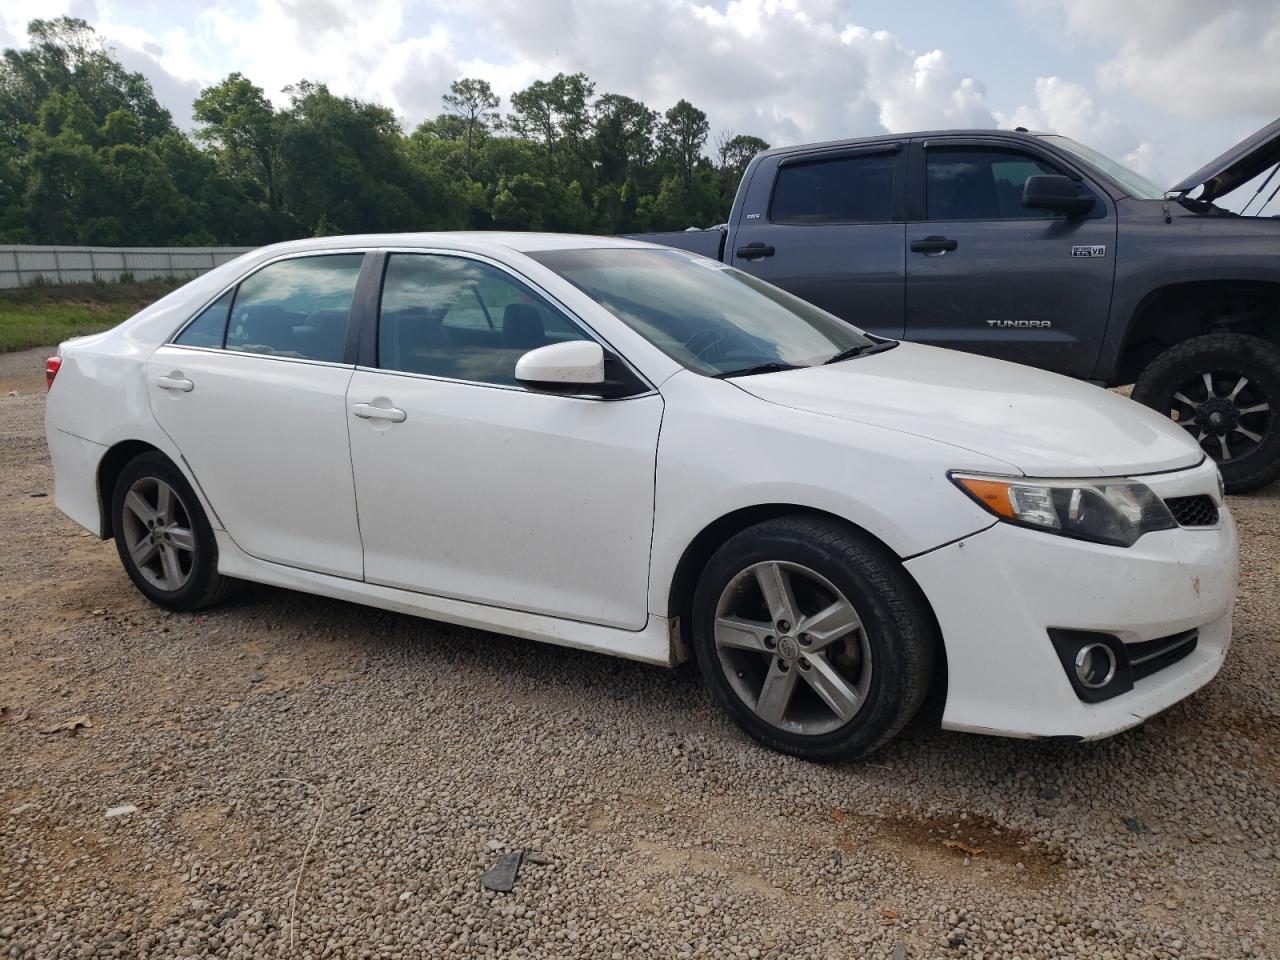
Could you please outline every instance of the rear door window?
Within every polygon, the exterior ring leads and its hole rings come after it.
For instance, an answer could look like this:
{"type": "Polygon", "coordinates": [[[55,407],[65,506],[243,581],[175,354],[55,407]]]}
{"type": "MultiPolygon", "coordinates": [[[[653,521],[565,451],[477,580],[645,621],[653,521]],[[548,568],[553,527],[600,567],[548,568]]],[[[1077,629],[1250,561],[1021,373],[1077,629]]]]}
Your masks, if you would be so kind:
{"type": "Polygon", "coordinates": [[[560,311],[518,279],[486,263],[456,256],[392,253],[386,267],[378,320],[378,366],[385,369],[495,385],[516,385],[515,363],[527,351],[552,343],[589,338],[560,311]]]}
{"type": "Polygon", "coordinates": [[[234,297],[225,342],[225,349],[271,356],[337,362],[344,360],[348,318],[364,256],[357,253],[294,258],[269,264],[242,281],[234,297]]]}
{"type": "Polygon", "coordinates": [[[816,224],[886,222],[891,220],[895,178],[899,164],[898,153],[852,155],[785,164],[779,168],[770,207],[769,217],[772,222],[786,224],[816,224]]]}

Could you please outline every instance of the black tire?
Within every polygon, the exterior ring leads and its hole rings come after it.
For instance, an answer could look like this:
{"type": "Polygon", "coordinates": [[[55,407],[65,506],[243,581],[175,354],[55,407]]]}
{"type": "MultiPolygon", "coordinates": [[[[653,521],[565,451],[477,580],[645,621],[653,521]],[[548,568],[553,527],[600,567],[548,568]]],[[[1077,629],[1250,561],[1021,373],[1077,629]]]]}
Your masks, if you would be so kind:
{"type": "MultiPolygon", "coordinates": [[[[865,757],[895,736],[915,715],[928,692],[939,645],[935,622],[920,591],[893,554],[873,540],[840,523],[816,517],[794,516],[766,521],[734,535],[709,559],[695,591],[692,609],[692,644],[703,679],[720,705],[747,733],[764,745],[807,760],[826,761],[865,757]],[[839,726],[823,730],[820,716],[816,733],[787,730],[756,715],[756,705],[748,704],[740,688],[751,682],[737,664],[767,679],[779,665],[782,638],[773,637],[775,653],[741,652],[731,648],[723,659],[714,628],[726,597],[737,596],[750,605],[751,577],[777,563],[790,567],[792,577],[815,573],[852,605],[863,627],[819,653],[830,664],[836,662],[835,647],[843,642],[849,652],[855,636],[865,654],[854,661],[859,672],[867,654],[871,667],[861,704],[846,722],[829,706],[826,723],[839,726]],[[753,667],[757,657],[765,666],[753,667]]],[[[812,662],[792,680],[817,712],[825,706],[810,681],[812,662]]],[[[809,581],[813,609],[827,604],[823,585],[809,581]]],[[[810,619],[814,610],[803,611],[800,582],[793,590],[796,609],[810,619]]],[[[747,618],[772,620],[767,611],[759,607],[759,616],[747,618]]],[[[804,643],[799,622],[790,629],[804,643]]],[[[803,725],[784,713],[783,724],[803,725]]],[[[797,704],[790,699],[787,712],[797,704]]]]}
{"type": "Polygon", "coordinates": [[[1133,390],[1131,398],[1166,415],[1180,414],[1176,419],[1199,435],[1203,428],[1207,434],[1201,448],[1218,463],[1228,493],[1244,493],[1280,478],[1280,346],[1266,339],[1242,334],[1212,333],[1181,342],[1158,355],[1141,374],[1133,390]],[[1203,385],[1197,382],[1208,372],[1215,383],[1217,396],[1211,398],[1203,385]],[[1248,397],[1243,401],[1229,399],[1227,395],[1242,378],[1249,382],[1237,397],[1248,397]],[[1247,436],[1234,432],[1238,426],[1262,437],[1256,444],[1247,436]],[[1241,416],[1240,410],[1253,409],[1265,403],[1270,409],[1241,416]],[[1231,459],[1224,459],[1220,435],[1225,434],[1231,459]],[[1175,398],[1177,393],[1194,402],[1189,405],[1175,398]],[[1209,423],[1216,413],[1219,422],[1209,423]]]}
{"type": "MultiPolygon", "coordinates": [[[[137,588],[155,604],[173,610],[192,612],[222,600],[235,582],[217,573],[217,545],[212,529],[197,497],[186,479],[167,457],[157,452],[148,452],[138,456],[125,465],[115,483],[111,503],[113,531],[118,553],[125,570],[137,588]],[[131,507],[126,514],[126,499],[131,491],[140,492],[146,500],[148,490],[160,491],[160,484],[166,485],[177,498],[176,522],[167,528],[162,524],[151,531],[131,507]],[[165,589],[158,581],[166,576],[159,559],[150,559],[140,565],[130,547],[131,539],[136,547],[142,539],[155,556],[163,549],[171,549],[175,557],[180,556],[178,569],[185,578],[176,589],[165,589]],[[169,534],[168,530],[189,530],[192,550],[176,549],[176,534],[169,534]],[[154,541],[167,536],[175,538],[159,546],[154,541]]],[[[153,500],[144,505],[155,506],[153,500]]]]}

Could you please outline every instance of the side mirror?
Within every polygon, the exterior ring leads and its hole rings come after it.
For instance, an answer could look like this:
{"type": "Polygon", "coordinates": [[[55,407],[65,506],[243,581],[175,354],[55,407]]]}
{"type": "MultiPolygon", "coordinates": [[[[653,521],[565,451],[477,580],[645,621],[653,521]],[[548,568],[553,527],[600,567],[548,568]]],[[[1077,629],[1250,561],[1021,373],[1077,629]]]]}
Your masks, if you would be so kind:
{"type": "Polygon", "coordinates": [[[1029,209],[1047,210],[1072,216],[1085,215],[1093,209],[1096,199],[1086,191],[1082,192],[1077,182],[1066,176],[1060,175],[1038,175],[1029,177],[1025,182],[1022,197],[1022,205],[1029,209]]]}
{"type": "Polygon", "coordinates": [[[517,381],[538,388],[562,391],[568,388],[599,386],[605,383],[605,360],[603,348],[596,341],[570,341],[555,343],[532,350],[522,355],[516,363],[515,376],[517,381]]]}

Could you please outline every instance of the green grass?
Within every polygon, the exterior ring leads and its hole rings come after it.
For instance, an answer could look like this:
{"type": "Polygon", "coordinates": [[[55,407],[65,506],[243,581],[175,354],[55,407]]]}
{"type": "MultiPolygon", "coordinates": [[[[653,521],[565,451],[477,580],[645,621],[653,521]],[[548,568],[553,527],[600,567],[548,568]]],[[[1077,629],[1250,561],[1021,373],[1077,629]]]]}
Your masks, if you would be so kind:
{"type": "Polygon", "coordinates": [[[54,345],[70,337],[96,332],[112,327],[184,283],[181,278],[138,282],[42,285],[0,291],[0,352],[9,352],[54,345]]]}

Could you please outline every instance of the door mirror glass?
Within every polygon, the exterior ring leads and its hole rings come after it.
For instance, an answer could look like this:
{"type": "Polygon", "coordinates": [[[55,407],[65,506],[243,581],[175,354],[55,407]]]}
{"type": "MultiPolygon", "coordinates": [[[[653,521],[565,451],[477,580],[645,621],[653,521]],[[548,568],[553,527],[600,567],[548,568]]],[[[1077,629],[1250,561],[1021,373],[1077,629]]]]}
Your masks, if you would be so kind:
{"type": "Polygon", "coordinates": [[[523,354],[516,363],[515,379],[524,384],[545,389],[563,389],[573,387],[598,386],[605,382],[605,361],[603,348],[596,341],[569,341],[540,347],[523,354]]]}
{"type": "Polygon", "coordinates": [[[1091,211],[1094,205],[1094,198],[1086,193],[1082,193],[1077,183],[1069,177],[1061,175],[1038,175],[1027,178],[1023,188],[1022,205],[1029,209],[1044,210],[1071,215],[1082,215],[1091,211]]]}

